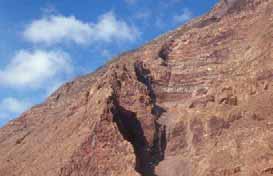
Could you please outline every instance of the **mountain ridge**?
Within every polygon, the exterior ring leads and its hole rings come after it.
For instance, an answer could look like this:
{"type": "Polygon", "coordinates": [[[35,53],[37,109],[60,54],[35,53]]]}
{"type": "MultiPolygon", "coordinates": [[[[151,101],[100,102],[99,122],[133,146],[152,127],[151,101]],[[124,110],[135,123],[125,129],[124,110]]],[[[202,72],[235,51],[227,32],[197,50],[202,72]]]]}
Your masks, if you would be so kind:
{"type": "Polygon", "coordinates": [[[109,64],[93,73],[79,78],[62,86],[42,104],[34,107],[0,129],[0,175],[23,175],[78,176],[121,175],[132,176],[141,175],[145,176],[200,175],[235,175],[272,175],[273,154],[272,149],[272,109],[272,66],[273,6],[272,0],[223,0],[210,12],[158,38],[138,49],[122,54],[109,64]]]}

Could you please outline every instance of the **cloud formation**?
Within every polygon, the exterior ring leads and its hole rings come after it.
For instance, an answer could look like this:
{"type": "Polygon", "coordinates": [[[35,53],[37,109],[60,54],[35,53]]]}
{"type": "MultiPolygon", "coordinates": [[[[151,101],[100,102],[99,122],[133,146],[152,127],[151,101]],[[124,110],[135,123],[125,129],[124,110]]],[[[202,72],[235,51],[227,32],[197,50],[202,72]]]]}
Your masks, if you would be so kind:
{"type": "Polygon", "coordinates": [[[54,80],[59,78],[72,72],[73,69],[71,65],[71,61],[70,56],[66,53],[62,51],[52,51],[36,50],[34,51],[20,50],[11,60],[9,64],[2,70],[0,68],[0,85],[11,87],[35,88],[39,88],[44,85],[46,85],[48,81],[52,82],[54,80]]]}
{"type": "Polygon", "coordinates": [[[138,30],[133,26],[128,24],[124,21],[117,18],[113,12],[109,12],[99,17],[97,23],[88,23],[77,19],[73,16],[68,17],[60,15],[53,15],[41,18],[42,19],[35,20],[30,24],[26,28],[23,34],[25,38],[29,41],[33,43],[41,43],[49,45],[57,44],[63,42],[73,42],[77,44],[89,44],[93,42],[97,42],[102,41],[102,42],[125,41],[133,41],[138,38],[139,34],[138,30]]]}

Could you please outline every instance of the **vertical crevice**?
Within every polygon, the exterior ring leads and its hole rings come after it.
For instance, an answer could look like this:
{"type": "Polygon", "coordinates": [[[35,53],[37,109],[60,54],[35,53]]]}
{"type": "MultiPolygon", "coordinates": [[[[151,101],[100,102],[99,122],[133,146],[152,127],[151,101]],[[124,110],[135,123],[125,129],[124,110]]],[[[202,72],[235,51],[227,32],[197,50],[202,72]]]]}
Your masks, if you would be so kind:
{"type": "Polygon", "coordinates": [[[161,126],[157,121],[157,116],[154,115],[155,119],[154,139],[152,145],[149,144],[144,134],[144,130],[140,121],[139,121],[136,113],[128,110],[121,106],[118,101],[118,97],[112,97],[113,105],[111,109],[111,113],[113,114],[113,120],[116,124],[123,138],[132,144],[136,158],[135,170],[143,176],[156,176],[155,172],[155,168],[164,158],[165,151],[166,145],[166,134],[165,127],[161,126]]]}
{"type": "MultiPolygon", "coordinates": [[[[160,117],[165,111],[164,109],[156,104],[156,95],[153,89],[152,84],[152,80],[150,70],[145,68],[144,64],[141,62],[136,62],[134,66],[136,76],[139,82],[140,82],[147,88],[149,97],[150,97],[152,104],[152,110],[150,113],[154,116],[155,130],[154,128],[155,131],[153,139],[153,145],[149,146],[145,138],[145,146],[141,146],[138,149],[139,145],[135,145],[134,142],[132,143],[135,149],[136,159],[136,170],[143,176],[156,176],[155,172],[155,168],[163,159],[164,161],[165,154],[166,144],[167,146],[166,137],[166,127],[162,125],[157,121],[160,117]]],[[[143,129],[141,129],[141,130],[143,134],[143,129]]]]}

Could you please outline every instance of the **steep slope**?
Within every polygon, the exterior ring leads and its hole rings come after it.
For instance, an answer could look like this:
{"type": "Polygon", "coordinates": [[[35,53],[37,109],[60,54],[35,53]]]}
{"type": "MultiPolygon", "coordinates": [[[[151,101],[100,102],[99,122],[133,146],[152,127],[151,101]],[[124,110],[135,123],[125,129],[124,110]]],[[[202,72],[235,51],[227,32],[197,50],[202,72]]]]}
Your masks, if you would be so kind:
{"type": "Polygon", "coordinates": [[[273,0],[223,0],[208,14],[156,39],[150,43],[134,51],[122,54],[104,67],[92,74],[81,77],[61,87],[42,104],[32,108],[0,130],[0,175],[8,176],[161,176],[265,176],[273,174],[273,36],[273,0]]]}

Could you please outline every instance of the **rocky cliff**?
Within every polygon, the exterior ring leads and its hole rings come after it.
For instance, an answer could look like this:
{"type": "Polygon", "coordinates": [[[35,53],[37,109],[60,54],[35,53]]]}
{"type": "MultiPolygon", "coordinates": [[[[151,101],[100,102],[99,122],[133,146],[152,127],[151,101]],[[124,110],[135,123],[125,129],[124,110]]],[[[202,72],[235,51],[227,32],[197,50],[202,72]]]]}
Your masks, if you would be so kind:
{"type": "Polygon", "coordinates": [[[91,74],[79,78],[62,86],[42,104],[32,108],[0,130],[0,176],[7,176],[196,176],[268,176],[273,174],[273,0],[223,0],[208,14],[198,18],[179,28],[160,37],[138,49],[121,55],[102,68],[91,74]]]}

